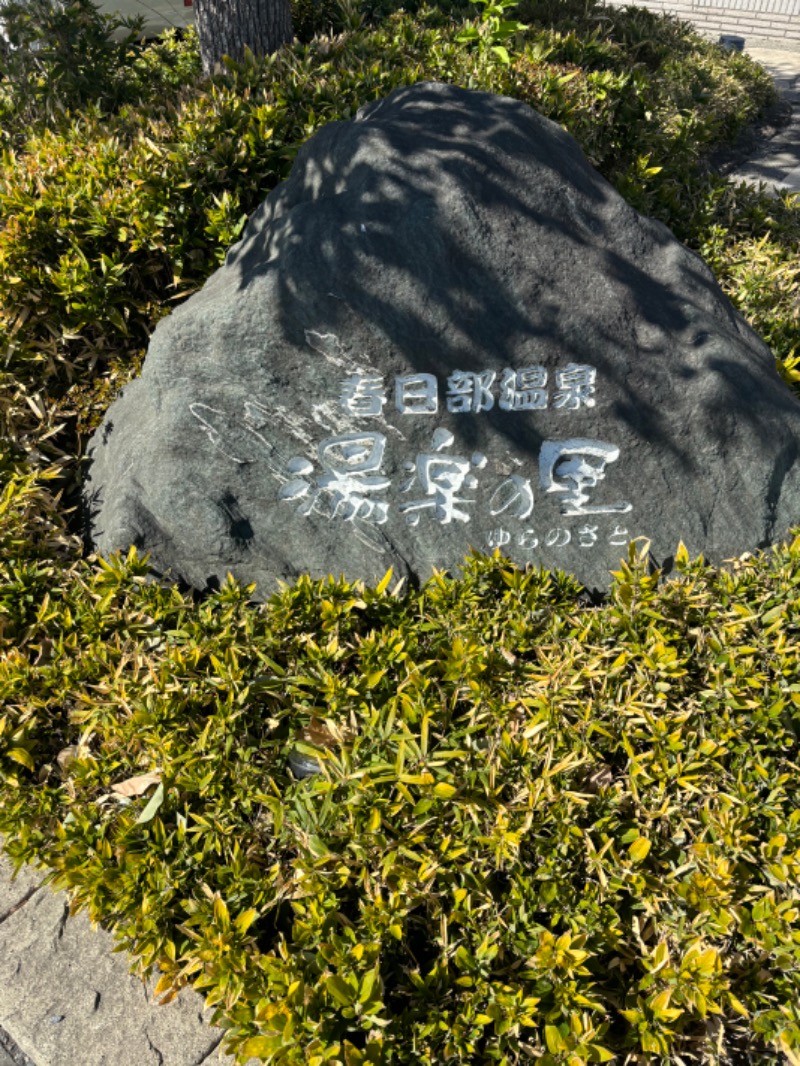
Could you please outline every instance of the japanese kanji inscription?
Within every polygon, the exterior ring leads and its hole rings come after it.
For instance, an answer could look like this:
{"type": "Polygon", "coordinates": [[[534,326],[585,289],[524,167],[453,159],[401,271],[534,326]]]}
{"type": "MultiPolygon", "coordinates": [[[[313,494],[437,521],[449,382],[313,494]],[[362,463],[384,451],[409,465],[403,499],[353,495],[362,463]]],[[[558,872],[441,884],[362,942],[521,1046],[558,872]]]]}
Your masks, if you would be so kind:
{"type": "Polygon", "coordinates": [[[487,457],[477,450],[468,454],[458,447],[453,432],[441,426],[432,425],[429,449],[402,459],[403,476],[395,486],[384,468],[388,444],[386,434],[369,427],[367,420],[382,419],[391,399],[400,418],[447,414],[480,416],[495,409],[510,417],[522,412],[553,412],[558,421],[568,413],[596,406],[597,370],[591,365],[569,363],[551,373],[542,365],[479,371],[454,370],[441,381],[433,373],[396,374],[392,388],[382,373],[361,370],[341,378],[338,406],[356,429],[323,438],[316,443],[314,461],[306,455],[293,455],[286,464],[285,477],[276,494],[279,502],[292,504],[301,517],[315,513],[333,521],[379,526],[388,522],[392,508],[414,530],[427,523],[463,525],[480,523],[484,548],[557,549],[572,544],[588,550],[604,542],[615,547],[624,546],[631,533],[615,518],[632,512],[631,501],[605,497],[600,487],[610,466],[620,460],[620,449],[614,442],[586,437],[554,436],[541,442],[537,468],[498,476],[487,471],[487,457]],[[537,495],[556,500],[561,524],[536,525],[537,495]],[[487,479],[484,510],[478,514],[476,492],[483,479],[487,479]]]}

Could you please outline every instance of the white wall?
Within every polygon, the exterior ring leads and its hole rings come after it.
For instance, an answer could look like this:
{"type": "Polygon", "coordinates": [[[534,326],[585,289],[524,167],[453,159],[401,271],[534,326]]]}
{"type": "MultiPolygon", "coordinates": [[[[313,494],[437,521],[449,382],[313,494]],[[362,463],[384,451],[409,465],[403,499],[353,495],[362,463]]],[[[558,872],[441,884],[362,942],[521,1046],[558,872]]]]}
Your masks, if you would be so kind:
{"type": "Polygon", "coordinates": [[[717,40],[720,34],[731,34],[744,37],[746,41],[768,43],[777,47],[800,48],[800,0],[645,0],[605,0],[615,6],[637,6],[646,7],[652,11],[673,14],[686,21],[691,22],[700,33],[717,40]]]}
{"type": "Polygon", "coordinates": [[[157,33],[168,27],[184,28],[192,24],[194,20],[193,7],[184,5],[183,0],[94,0],[102,13],[129,16],[142,15],[145,19],[145,32],[153,34],[157,33]]]}

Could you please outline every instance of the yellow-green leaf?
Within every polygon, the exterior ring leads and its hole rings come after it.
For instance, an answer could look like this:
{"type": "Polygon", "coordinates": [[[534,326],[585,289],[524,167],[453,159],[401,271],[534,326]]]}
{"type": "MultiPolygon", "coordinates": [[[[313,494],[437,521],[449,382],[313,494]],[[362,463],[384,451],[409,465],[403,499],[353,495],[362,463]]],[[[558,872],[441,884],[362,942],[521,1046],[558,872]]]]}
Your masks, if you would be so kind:
{"type": "Polygon", "coordinates": [[[235,923],[236,929],[242,934],[246,933],[252,923],[258,916],[258,912],[255,908],[251,908],[237,916],[235,923]]]}
{"type": "Polygon", "coordinates": [[[628,847],[628,853],[633,861],[640,862],[644,860],[650,851],[651,843],[647,838],[640,836],[628,847]]]}
{"type": "Polygon", "coordinates": [[[251,1057],[265,1059],[281,1047],[283,1040],[282,1033],[256,1036],[251,1038],[245,1042],[241,1049],[243,1060],[251,1057]]]}
{"type": "Polygon", "coordinates": [[[746,1018],[750,1016],[748,1009],[743,1005],[739,999],[735,997],[732,993],[728,992],[728,1001],[731,1007],[739,1014],[746,1018]]]}
{"type": "Polygon", "coordinates": [[[557,1054],[566,1049],[566,1044],[558,1028],[553,1025],[545,1025],[545,1039],[547,1047],[551,1054],[557,1054]]]}
{"type": "Polygon", "coordinates": [[[380,596],[386,591],[393,575],[393,569],[390,567],[375,589],[375,590],[380,596]]]}
{"type": "Polygon", "coordinates": [[[34,762],[29,752],[25,749],[16,747],[9,749],[6,754],[12,760],[32,771],[34,770],[34,762]]]}

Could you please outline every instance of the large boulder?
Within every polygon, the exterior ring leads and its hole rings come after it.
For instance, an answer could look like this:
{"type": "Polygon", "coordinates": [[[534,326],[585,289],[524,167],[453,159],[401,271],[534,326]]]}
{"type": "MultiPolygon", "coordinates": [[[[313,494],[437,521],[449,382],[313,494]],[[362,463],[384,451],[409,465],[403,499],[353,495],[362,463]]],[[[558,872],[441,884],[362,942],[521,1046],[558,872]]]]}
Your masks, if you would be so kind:
{"type": "Polygon", "coordinates": [[[86,494],[95,546],[104,553],[134,545],[150,553],[154,568],[201,588],[213,586],[231,572],[267,597],[281,580],[303,573],[377,580],[388,570],[425,579],[436,568],[455,568],[470,549],[499,549],[517,561],[567,569],[588,586],[605,588],[630,539],[646,536],[656,559],[667,567],[679,541],[715,562],[769,544],[800,519],[800,403],[775,372],[773,355],[721,292],[709,269],[660,223],[637,214],[602,177],[567,132],[518,101],[440,84],[420,83],[364,108],[354,121],[328,124],[302,147],[287,181],[269,195],[207,285],[156,327],[141,376],[114,402],[93,440],[86,494]]]}

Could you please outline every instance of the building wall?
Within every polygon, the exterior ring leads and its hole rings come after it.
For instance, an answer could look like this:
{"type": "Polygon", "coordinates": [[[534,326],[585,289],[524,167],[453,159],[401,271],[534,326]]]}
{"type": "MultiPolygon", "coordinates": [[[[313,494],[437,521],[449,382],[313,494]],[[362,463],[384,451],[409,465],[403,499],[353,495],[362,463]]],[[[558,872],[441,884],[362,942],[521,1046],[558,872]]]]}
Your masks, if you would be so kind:
{"type": "Polygon", "coordinates": [[[787,48],[800,47],[800,0],[645,0],[605,0],[615,6],[643,6],[653,11],[673,14],[692,23],[699,32],[706,36],[716,39],[722,34],[730,34],[744,37],[746,41],[757,41],[787,48]]]}
{"type": "Polygon", "coordinates": [[[187,4],[186,0],[95,0],[96,4],[104,14],[128,17],[143,15],[145,22],[145,33],[155,35],[170,27],[185,28],[194,22],[194,13],[191,0],[187,4]]]}

